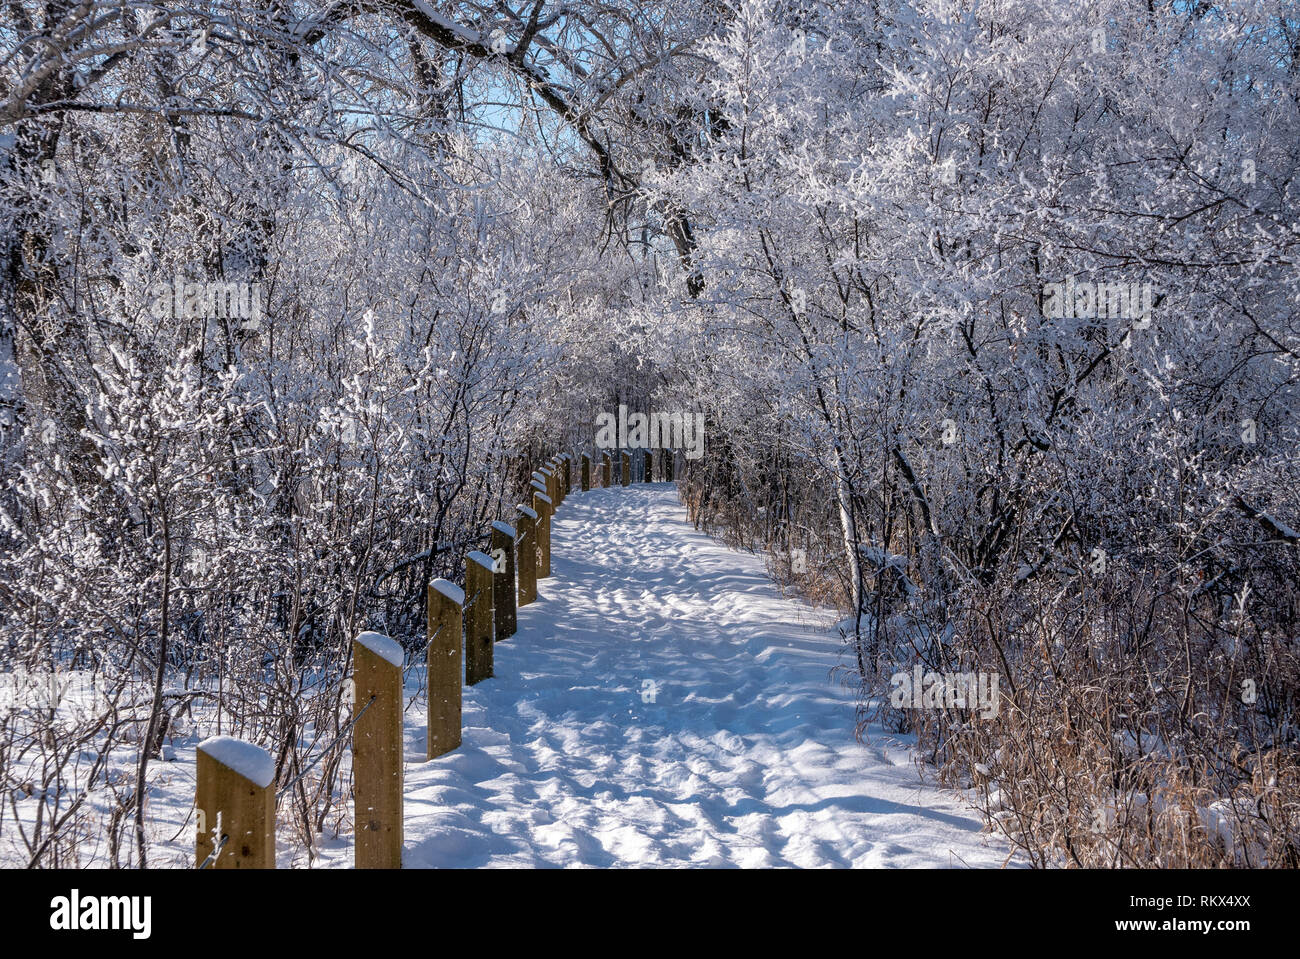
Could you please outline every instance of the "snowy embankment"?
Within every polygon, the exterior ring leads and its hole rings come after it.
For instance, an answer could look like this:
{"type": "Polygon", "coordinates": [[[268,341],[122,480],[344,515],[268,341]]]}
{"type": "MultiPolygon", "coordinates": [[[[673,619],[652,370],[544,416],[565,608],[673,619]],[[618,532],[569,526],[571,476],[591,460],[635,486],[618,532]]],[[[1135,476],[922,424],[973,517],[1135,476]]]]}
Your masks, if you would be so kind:
{"type": "MultiPolygon", "coordinates": [[[[857,866],[1000,866],[1009,854],[958,796],[922,785],[905,747],[876,735],[869,746],[854,741],[854,696],[830,676],[841,655],[831,616],[780,596],[758,557],[737,553],[694,531],[670,483],[572,494],[559,510],[553,530],[553,577],[540,581],[539,601],[520,610],[518,635],[496,645],[495,678],[465,690],[463,746],[454,753],[424,763],[423,700],[407,710],[406,866],[615,865],[857,866]]],[[[325,849],[322,865],[350,865],[350,844],[325,849]]]]}

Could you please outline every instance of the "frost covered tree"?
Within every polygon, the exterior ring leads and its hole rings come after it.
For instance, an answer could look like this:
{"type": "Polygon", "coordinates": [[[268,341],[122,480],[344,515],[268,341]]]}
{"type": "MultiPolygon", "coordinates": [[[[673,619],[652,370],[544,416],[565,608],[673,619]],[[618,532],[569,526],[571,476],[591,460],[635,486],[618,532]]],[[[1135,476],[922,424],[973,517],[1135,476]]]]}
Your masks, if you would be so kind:
{"type": "MultiPolygon", "coordinates": [[[[711,367],[692,366],[697,392],[720,410],[730,463],[713,460],[697,483],[736,503],[731,526],[758,524],[766,542],[792,546],[800,527],[839,528],[839,547],[821,550],[854,616],[848,626],[859,669],[872,691],[898,667],[992,664],[1009,671],[1020,707],[990,736],[946,715],[933,741],[953,777],[968,782],[1008,740],[994,785],[1040,766],[1052,738],[1082,723],[1104,760],[1075,759],[1096,785],[1070,792],[1049,776],[999,810],[1037,853],[1049,848],[1089,865],[1155,855],[1136,846],[1139,831],[1168,841],[1198,788],[1221,800],[1240,787],[1270,794],[1279,776],[1294,784],[1295,558],[1296,472],[1296,242],[1297,22],[1282,4],[1199,6],[932,3],[843,5],[740,4],[727,30],[700,50],[716,67],[700,90],[719,119],[703,130],[695,161],[655,186],[657,199],[692,211],[700,265],[712,291],[684,309],[710,346],[711,367]],[[1114,712],[1083,691],[1101,674],[1107,701],[1140,702],[1160,719],[1131,723],[1129,735],[1193,754],[1196,773],[1151,775],[1152,751],[1108,744],[1114,712]],[[1162,806],[1124,839],[1070,834],[1087,816],[1075,804],[1145,801],[1162,789],[1162,806]],[[782,470],[752,468],[788,454],[818,478],[811,490],[782,470]],[[1231,767],[1206,754],[1243,747],[1259,752],[1257,765],[1231,767]],[[1266,717],[1238,695],[1242,681],[1268,687],[1266,717]],[[1243,589],[1251,639],[1240,634],[1243,589]]],[[[1271,861],[1295,859],[1294,841],[1253,823],[1272,837],[1271,861]]]]}

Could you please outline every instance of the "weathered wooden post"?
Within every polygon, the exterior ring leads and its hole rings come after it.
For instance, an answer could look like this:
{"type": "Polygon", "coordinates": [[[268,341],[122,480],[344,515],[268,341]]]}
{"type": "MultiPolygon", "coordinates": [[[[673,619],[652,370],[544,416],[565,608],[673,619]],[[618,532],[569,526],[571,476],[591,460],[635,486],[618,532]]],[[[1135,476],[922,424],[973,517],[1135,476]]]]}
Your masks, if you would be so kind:
{"type": "Polygon", "coordinates": [[[227,736],[214,736],[198,744],[196,758],[196,866],[201,866],[219,845],[221,850],[208,867],[219,869],[275,869],[275,828],[274,761],[268,752],[254,744],[227,736]],[[221,836],[228,837],[222,845],[221,836]]]}
{"type": "Polygon", "coordinates": [[[465,608],[465,681],[467,685],[474,685],[493,676],[494,615],[493,602],[493,559],[485,553],[476,550],[468,553],[465,560],[466,580],[465,592],[467,597],[465,608]]]}
{"type": "Polygon", "coordinates": [[[580,477],[581,491],[585,492],[589,491],[591,487],[591,457],[587,454],[582,454],[581,458],[580,477]]]}
{"type": "Polygon", "coordinates": [[[573,470],[574,460],[572,454],[566,453],[563,456],[564,463],[563,470],[563,474],[564,495],[566,499],[572,490],[573,480],[573,470]]]}
{"type": "Polygon", "coordinates": [[[533,506],[539,517],[537,525],[538,562],[537,567],[537,579],[550,577],[551,541],[551,525],[553,513],[553,504],[550,498],[538,484],[534,484],[533,506]]]}
{"type": "Polygon", "coordinates": [[[397,642],[377,632],[361,632],[353,643],[354,715],[359,716],[352,730],[355,868],[400,868],[403,842],[403,809],[402,676],[403,650],[397,642]]]}
{"type": "Polygon", "coordinates": [[[504,522],[496,521],[492,524],[490,550],[494,563],[494,586],[495,640],[500,641],[514,635],[517,630],[516,603],[516,586],[515,529],[504,522]]]}
{"type": "Polygon", "coordinates": [[[427,759],[433,759],[460,747],[462,739],[462,650],[464,590],[442,578],[433,581],[428,589],[427,704],[427,759]]]}
{"type": "Polygon", "coordinates": [[[602,488],[609,488],[612,484],[612,462],[611,455],[607,452],[602,452],[602,488]]]}
{"type": "Polygon", "coordinates": [[[627,488],[631,483],[631,460],[627,451],[621,452],[621,485],[627,488]]]}
{"type": "Polygon", "coordinates": [[[672,482],[674,478],[673,473],[673,451],[666,447],[661,450],[660,475],[660,480],[668,482],[672,482]]]}
{"type": "Polygon", "coordinates": [[[653,452],[649,449],[645,449],[643,456],[644,461],[643,470],[643,483],[651,483],[653,480],[653,452]]]}
{"type": "Polygon", "coordinates": [[[537,535],[538,513],[529,507],[520,505],[516,507],[518,515],[519,540],[517,553],[518,571],[518,606],[521,607],[537,600],[537,535]]]}

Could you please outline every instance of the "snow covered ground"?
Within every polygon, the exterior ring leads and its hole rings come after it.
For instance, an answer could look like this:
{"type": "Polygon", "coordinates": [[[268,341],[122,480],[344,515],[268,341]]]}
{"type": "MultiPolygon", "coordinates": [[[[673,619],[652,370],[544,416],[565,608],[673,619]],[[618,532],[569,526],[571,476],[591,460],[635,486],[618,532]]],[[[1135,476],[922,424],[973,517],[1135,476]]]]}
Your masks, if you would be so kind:
{"type": "MultiPolygon", "coordinates": [[[[539,581],[539,601],[519,611],[519,633],[495,646],[495,678],[464,689],[464,745],[451,754],[425,762],[425,707],[419,666],[407,670],[405,863],[406,867],[691,865],[712,866],[1001,866],[1009,854],[1005,844],[981,830],[980,819],[958,795],[922,784],[905,742],[872,729],[870,745],[854,742],[854,694],[832,674],[842,657],[833,614],[781,596],[758,556],[736,552],[693,530],[672,484],[652,484],[571,494],[559,510],[553,529],[553,577],[539,581]]],[[[147,823],[153,867],[192,868],[195,749],[201,730],[174,738],[174,761],[151,763],[147,823]]],[[[277,857],[279,867],[352,867],[351,801],[341,819],[332,814],[312,862],[280,811],[277,857]]],[[[0,828],[0,865],[26,862],[11,821],[0,828]]],[[[105,866],[104,838],[88,834],[79,850],[82,864],[105,866]]],[[[109,777],[129,784],[135,757],[126,754],[109,777]]]]}
{"type": "MultiPolygon", "coordinates": [[[[572,493],[557,513],[553,534],[553,577],[541,581],[539,601],[520,610],[518,634],[495,647],[495,678],[465,690],[463,746],[457,752],[424,763],[423,702],[407,713],[406,866],[616,865],[793,866],[1000,866],[1009,854],[956,795],[921,785],[905,748],[873,734],[871,746],[854,742],[853,695],[830,676],[841,655],[831,616],[781,596],[758,557],[737,553],[694,531],[670,483],[572,493]]],[[[350,846],[340,845],[321,864],[350,865],[350,846]]]]}

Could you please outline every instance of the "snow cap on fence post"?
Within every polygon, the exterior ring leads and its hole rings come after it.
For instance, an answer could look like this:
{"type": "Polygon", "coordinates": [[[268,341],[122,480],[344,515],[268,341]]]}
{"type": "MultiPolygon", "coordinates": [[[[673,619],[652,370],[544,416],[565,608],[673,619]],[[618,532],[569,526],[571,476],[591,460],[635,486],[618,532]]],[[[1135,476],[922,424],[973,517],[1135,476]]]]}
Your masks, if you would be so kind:
{"type": "Polygon", "coordinates": [[[217,848],[221,850],[207,866],[218,869],[275,869],[275,828],[274,761],[267,751],[251,743],[228,736],[213,736],[199,743],[196,755],[196,866],[202,866],[217,848]]]}
{"type": "Polygon", "coordinates": [[[554,507],[558,509],[563,500],[562,486],[560,476],[560,463],[557,456],[549,462],[547,468],[547,494],[551,497],[554,507]]]}
{"type": "Polygon", "coordinates": [[[540,483],[540,487],[552,501],[553,504],[558,505],[558,500],[554,492],[554,487],[555,479],[553,469],[549,463],[533,474],[534,486],[540,483]]]}

